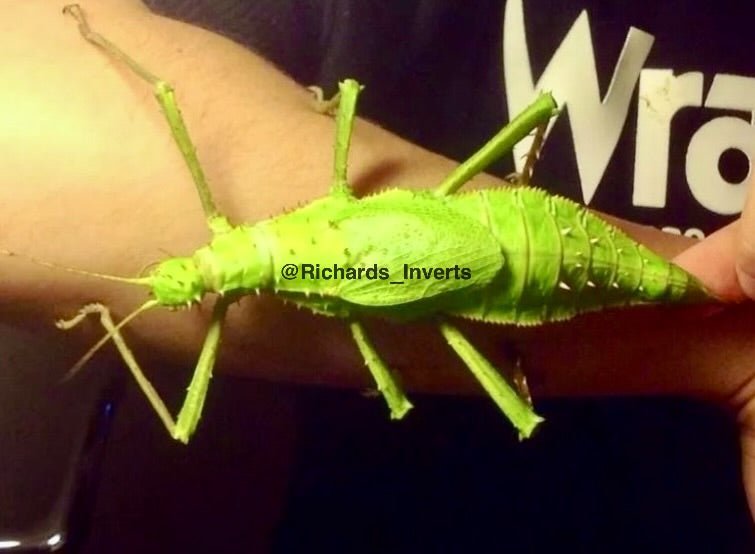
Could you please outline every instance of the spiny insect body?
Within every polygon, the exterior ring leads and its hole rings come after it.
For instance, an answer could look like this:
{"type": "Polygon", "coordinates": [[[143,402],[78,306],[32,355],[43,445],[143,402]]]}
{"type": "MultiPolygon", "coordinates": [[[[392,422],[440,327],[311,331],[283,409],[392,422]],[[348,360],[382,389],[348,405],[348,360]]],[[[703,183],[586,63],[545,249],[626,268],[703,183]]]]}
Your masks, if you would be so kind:
{"type": "Polygon", "coordinates": [[[154,297],[115,326],[106,307],[88,304],[74,319],[59,324],[71,329],[89,313],[98,313],[108,333],[76,366],[83,364],[103,342],[112,338],[146,396],[174,438],[187,443],[199,420],[220,340],[222,324],[228,305],[241,295],[267,290],[315,313],[347,319],[353,337],[394,417],[400,418],[412,407],[392,374],[371,345],[359,320],[363,315],[402,320],[436,317],[440,331],[524,438],[530,435],[540,421],[526,397],[495,370],[447,318],[458,317],[503,324],[532,325],[570,318],[581,312],[631,304],[702,301],[710,297],[695,279],[574,202],[523,186],[454,194],[465,183],[537,127],[540,131],[557,110],[551,95],[544,94],[432,191],[388,190],[361,199],[354,197],[345,175],[350,136],[360,85],[352,79],[340,83],[333,183],[327,196],[285,214],[251,225],[232,225],[216,208],[169,85],[148,72],[101,35],[91,31],[78,5],[64,10],[74,16],[84,37],[131,67],[137,74],[151,82],[175,139],[191,171],[213,235],[212,241],[189,256],[163,260],[147,277],[120,280],[149,286],[154,297]],[[177,307],[198,302],[208,293],[218,294],[207,336],[184,403],[175,421],[140,369],[118,330],[139,313],[156,306],[177,307]],[[419,268],[427,278],[407,280],[407,268],[419,268]],[[327,270],[328,277],[311,278],[314,267],[327,270]]]}
{"type": "Polygon", "coordinates": [[[704,291],[692,277],[570,200],[551,196],[538,189],[519,187],[440,196],[431,192],[394,189],[361,199],[343,195],[330,195],[296,211],[251,225],[239,225],[221,233],[191,257],[163,261],[150,278],[155,298],[163,305],[178,305],[200,300],[205,293],[235,294],[264,289],[326,315],[342,316],[370,315],[396,318],[446,314],[508,324],[531,325],[569,318],[581,312],[623,305],[704,298],[704,291]],[[427,270],[420,286],[405,286],[406,267],[441,269],[440,273],[427,270]],[[315,271],[284,277],[286,267],[316,266],[327,278],[311,278],[315,271]],[[470,278],[457,277],[460,259],[470,278]]]}

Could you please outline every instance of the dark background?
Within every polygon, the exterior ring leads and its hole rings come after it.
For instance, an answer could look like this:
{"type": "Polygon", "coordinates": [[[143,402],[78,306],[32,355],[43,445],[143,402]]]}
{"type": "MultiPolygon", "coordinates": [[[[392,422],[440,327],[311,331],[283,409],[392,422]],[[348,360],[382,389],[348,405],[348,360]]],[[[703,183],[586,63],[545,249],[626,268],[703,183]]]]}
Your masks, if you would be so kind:
{"type": "MultiPolygon", "coordinates": [[[[24,338],[37,354],[22,351],[23,341],[14,336],[16,354],[3,364],[0,421],[0,541],[12,535],[33,546],[62,531],[70,552],[98,553],[227,552],[451,552],[508,551],[752,553],[755,542],[740,480],[737,429],[718,409],[685,400],[622,399],[537,402],[539,410],[547,419],[534,438],[522,444],[490,400],[411,395],[416,407],[403,422],[390,422],[382,401],[351,391],[287,387],[224,376],[214,377],[200,429],[188,448],[171,440],[120,364],[92,366],[74,382],[58,385],[62,372],[33,338],[24,338]],[[103,432],[109,419],[113,421],[105,443],[103,432]]],[[[175,402],[188,378],[187,368],[152,367],[155,385],[175,402]]]]}

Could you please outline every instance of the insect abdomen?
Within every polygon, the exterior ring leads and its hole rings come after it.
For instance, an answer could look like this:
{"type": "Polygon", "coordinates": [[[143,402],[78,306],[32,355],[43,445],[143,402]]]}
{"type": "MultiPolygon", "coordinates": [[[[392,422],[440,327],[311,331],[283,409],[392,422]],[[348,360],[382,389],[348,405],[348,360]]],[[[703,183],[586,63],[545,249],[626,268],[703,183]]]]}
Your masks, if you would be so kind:
{"type": "Polygon", "coordinates": [[[531,324],[567,319],[579,313],[610,307],[644,303],[698,301],[710,298],[701,285],[683,270],[631,239],[621,231],[570,200],[552,196],[535,188],[512,188],[481,191],[449,198],[453,206],[484,224],[499,241],[506,260],[498,278],[477,297],[458,311],[457,315],[504,323],[531,324]]]}

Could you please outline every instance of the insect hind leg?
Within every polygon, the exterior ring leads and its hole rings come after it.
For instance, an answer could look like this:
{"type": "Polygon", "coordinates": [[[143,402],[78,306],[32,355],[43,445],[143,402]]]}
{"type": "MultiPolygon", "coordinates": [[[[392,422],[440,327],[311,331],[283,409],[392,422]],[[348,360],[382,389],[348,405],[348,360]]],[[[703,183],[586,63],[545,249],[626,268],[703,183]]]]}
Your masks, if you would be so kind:
{"type": "Polygon", "coordinates": [[[536,128],[531,146],[525,158],[525,162],[521,172],[512,174],[506,177],[506,181],[515,186],[527,186],[530,184],[535,164],[540,156],[548,125],[547,123],[542,123],[536,128]]]}
{"type": "Polygon", "coordinates": [[[543,93],[534,102],[518,115],[476,152],[449,174],[433,192],[438,196],[444,196],[453,194],[476,175],[483,171],[491,164],[505,154],[511,151],[515,145],[537,127],[548,122],[551,117],[557,113],[556,104],[551,94],[543,93]]]}
{"type": "Polygon", "coordinates": [[[456,327],[444,320],[439,325],[439,329],[448,343],[464,362],[486,391],[519,432],[520,438],[528,438],[543,419],[535,413],[528,399],[521,396],[516,389],[516,385],[512,387],[506,380],[492,365],[463,335],[456,327]]]}

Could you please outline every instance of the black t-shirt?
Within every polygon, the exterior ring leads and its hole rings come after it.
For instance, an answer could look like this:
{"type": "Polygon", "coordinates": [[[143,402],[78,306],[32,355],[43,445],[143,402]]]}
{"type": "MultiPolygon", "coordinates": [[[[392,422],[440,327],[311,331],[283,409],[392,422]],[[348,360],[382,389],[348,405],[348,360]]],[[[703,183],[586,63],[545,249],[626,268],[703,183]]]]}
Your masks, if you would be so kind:
{"type": "MultiPolygon", "coordinates": [[[[696,235],[707,234],[734,219],[743,206],[749,163],[755,144],[755,128],[752,123],[755,106],[755,61],[747,54],[755,46],[747,10],[741,2],[576,2],[564,0],[445,2],[426,0],[391,2],[372,0],[212,2],[150,0],[156,9],[210,27],[251,47],[303,84],[317,84],[333,92],[339,80],[351,76],[367,86],[360,100],[359,113],[414,142],[457,159],[463,160],[532,99],[535,90],[550,90],[565,109],[553,126],[536,171],[536,184],[604,211],[635,221],[696,235]]],[[[513,169],[511,155],[492,170],[504,176],[513,169]]]]}
{"type": "MultiPolygon", "coordinates": [[[[256,50],[304,85],[317,84],[332,94],[339,80],[351,76],[367,86],[360,98],[359,114],[425,147],[461,161],[491,136],[541,88],[551,90],[564,109],[553,126],[533,177],[538,185],[611,214],[699,237],[733,220],[743,206],[747,176],[755,146],[755,44],[750,7],[735,1],[526,0],[454,2],[431,0],[253,0],[149,0],[154,10],[218,31],[256,50]]],[[[303,413],[297,471],[278,543],[282,552],[308,547],[358,551],[477,551],[492,544],[537,551],[548,546],[583,551],[738,551],[750,527],[739,483],[735,432],[722,420],[691,404],[616,401],[544,404],[550,428],[529,444],[517,445],[504,439],[502,417],[480,401],[421,398],[409,424],[376,423],[363,413],[358,427],[349,414],[362,409],[353,392],[303,391],[303,413]]],[[[502,177],[513,171],[513,155],[492,168],[502,177]]]]}

